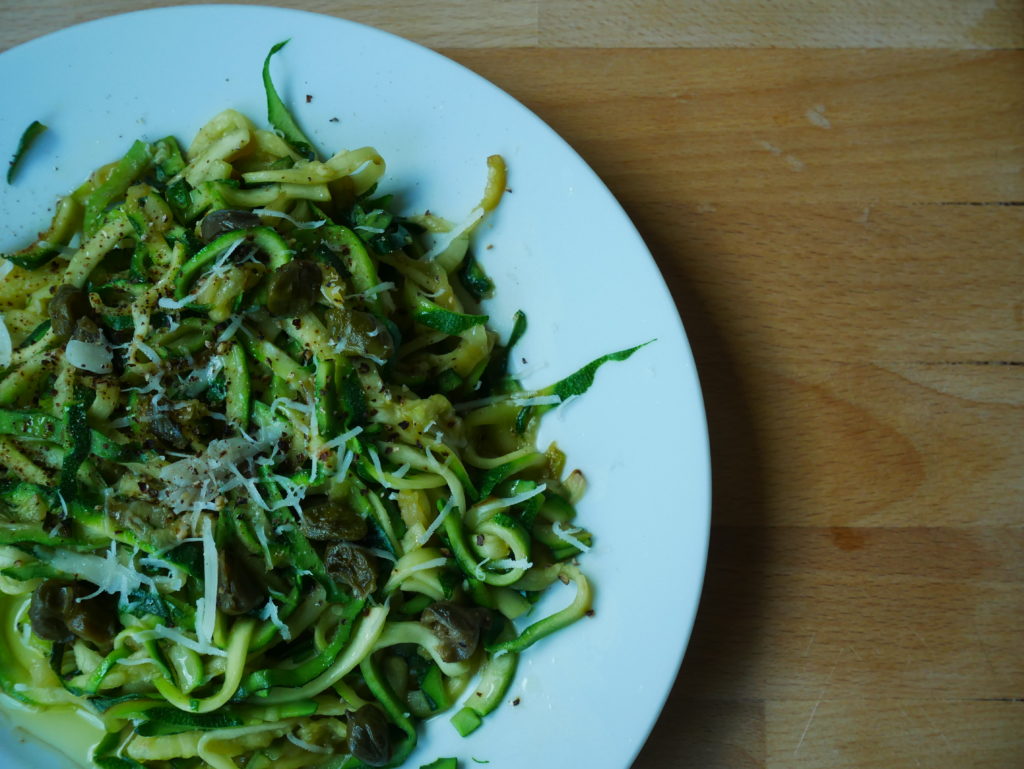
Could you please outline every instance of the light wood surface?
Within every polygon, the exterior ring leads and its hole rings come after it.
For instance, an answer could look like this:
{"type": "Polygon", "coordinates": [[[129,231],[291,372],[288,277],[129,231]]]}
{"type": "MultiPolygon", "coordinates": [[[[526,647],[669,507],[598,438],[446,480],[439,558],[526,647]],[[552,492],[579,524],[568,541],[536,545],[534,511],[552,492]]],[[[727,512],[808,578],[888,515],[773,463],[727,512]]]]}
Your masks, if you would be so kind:
{"type": "MultiPolygon", "coordinates": [[[[370,23],[437,49],[499,84],[557,129],[599,173],[634,218],[672,289],[696,355],[707,402],[715,474],[712,542],[702,605],[691,645],[672,695],[634,769],[1024,768],[1024,202],[1024,0],[696,0],[348,2],[296,1],[291,5],[370,23]]],[[[56,0],[0,1],[0,50],[72,23],[160,3],[56,0]]]]}

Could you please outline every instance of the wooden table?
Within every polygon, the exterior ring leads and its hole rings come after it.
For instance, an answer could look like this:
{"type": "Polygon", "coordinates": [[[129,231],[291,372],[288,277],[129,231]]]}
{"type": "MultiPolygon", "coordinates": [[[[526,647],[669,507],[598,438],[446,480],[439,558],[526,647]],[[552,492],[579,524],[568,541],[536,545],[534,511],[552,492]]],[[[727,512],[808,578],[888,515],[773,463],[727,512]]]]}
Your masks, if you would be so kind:
{"type": "MultiPolygon", "coordinates": [[[[607,0],[439,0],[393,3],[298,0],[291,5],[371,23],[437,49],[489,78],[535,111],[582,153],[636,220],[676,298],[697,358],[707,403],[715,473],[713,527],[707,582],[693,640],[671,699],[634,769],[989,767],[1024,767],[1024,439],[1024,2],[1020,0],[607,0]]],[[[0,50],[71,23],[162,3],[127,0],[6,0],[0,8],[0,50]]]]}

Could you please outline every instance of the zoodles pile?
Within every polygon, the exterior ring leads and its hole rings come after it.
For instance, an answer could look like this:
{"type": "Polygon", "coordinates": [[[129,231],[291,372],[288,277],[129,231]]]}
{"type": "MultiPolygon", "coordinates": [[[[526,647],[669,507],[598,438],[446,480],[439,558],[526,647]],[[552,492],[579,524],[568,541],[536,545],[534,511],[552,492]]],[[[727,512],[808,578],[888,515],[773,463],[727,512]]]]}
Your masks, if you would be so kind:
{"type": "Polygon", "coordinates": [[[607,355],[541,391],[524,392],[509,372],[509,351],[527,328],[521,312],[503,343],[479,309],[494,287],[469,249],[473,230],[498,204],[506,184],[502,158],[491,156],[482,201],[459,227],[432,214],[402,217],[376,188],[385,164],[374,148],[342,151],[322,161],[279,98],[268,71],[278,45],[262,68],[272,131],[229,109],[205,124],[185,152],[173,138],[136,144],[59,201],[50,227],[34,244],[0,262],[0,681],[4,694],[30,707],[82,706],[101,720],[106,734],[89,757],[101,769],[213,767],[217,769],[399,766],[414,749],[418,723],[448,710],[459,733],[471,733],[506,695],[521,651],[590,612],[591,588],[575,563],[592,539],[573,519],[586,482],[556,447],[535,447],[541,415],[588,388],[604,361],[625,359],[637,348],[607,355]],[[575,599],[548,617],[529,616],[537,597],[557,582],[575,585],[575,599]]]}

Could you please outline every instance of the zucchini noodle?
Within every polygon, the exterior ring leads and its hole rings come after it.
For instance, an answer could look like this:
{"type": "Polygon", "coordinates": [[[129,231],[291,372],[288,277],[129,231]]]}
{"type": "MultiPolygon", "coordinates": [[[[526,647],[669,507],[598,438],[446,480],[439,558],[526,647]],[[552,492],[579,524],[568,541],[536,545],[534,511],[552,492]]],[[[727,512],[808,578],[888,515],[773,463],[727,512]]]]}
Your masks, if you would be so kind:
{"type": "Polygon", "coordinates": [[[592,545],[591,534],[574,521],[584,482],[556,446],[535,447],[542,414],[587,389],[605,360],[623,360],[639,348],[609,354],[545,389],[526,393],[508,371],[509,351],[526,329],[521,312],[504,344],[480,308],[495,288],[471,252],[472,232],[498,206],[506,183],[505,163],[488,157],[482,199],[460,226],[430,214],[403,217],[377,188],[386,164],[373,147],[344,150],[322,161],[273,88],[269,65],[280,44],[268,54],[262,74],[269,110],[267,130],[232,109],[213,117],[184,151],[174,138],[138,142],[59,202],[51,226],[37,241],[0,262],[0,690],[23,706],[41,709],[72,704],[101,721],[106,735],[88,757],[98,767],[245,769],[398,766],[411,754],[422,722],[451,708],[455,727],[465,735],[505,698],[519,653],[590,612],[591,588],[575,560],[592,545]],[[534,602],[557,583],[575,584],[575,599],[551,616],[529,617],[534,602]]]}

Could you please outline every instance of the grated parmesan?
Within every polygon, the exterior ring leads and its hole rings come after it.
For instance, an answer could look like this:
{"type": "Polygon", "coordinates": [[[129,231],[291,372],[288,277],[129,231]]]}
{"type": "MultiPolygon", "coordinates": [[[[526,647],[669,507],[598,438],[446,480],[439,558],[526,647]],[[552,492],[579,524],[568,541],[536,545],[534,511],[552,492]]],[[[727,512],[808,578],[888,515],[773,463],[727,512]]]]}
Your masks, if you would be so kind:
{"type": "Polygon", "coordinates": [[[210,517],[206,517],[203,521],[202,539],[203,549],[203,564],[204,594],[197,602],[196,633],[202,643],[211,645],[216,623],[217,611],[218,567],[218,558],[216,546],[213,536],[213,527],[210,517]]]}
{"type": "Polygon", "coordinates": [[[327,223],[327,219],[308,222],[302,222],[283,212],[264,208],[252,209],[252,213],[262,216],[266,216],[284,219],[292,224],[299,229],[315,229],[320,227],[327,223]]]}
{"type": "Polygon", "coordinates": [[[156,587],[153,579],[139,572],[129,558],[127,564],[122,564],[118,556],[117,543],[113,541],[104,557],[86,553],[79,553],[58,549],[47,559],[56,570],[73,575],[96,585],[98,589],[94,595],[101,593],[118,594],[122,603],[128,603],[129,595],[143,586],[156,587]]]}
{"type": "Polygon", "coordinates": [[[239,487],[243,487],[251,500],[259,507],[264,510],[271,509],[264,500],[257,487],[255,478],[244,476],[236,465],[230,464],[227,467],[228,471],[236,477],[222,486],[221,485],[220,492],[227,492],[239,487]]]}
{"type": "Polygon", "coordinates": [[[211,440],[203,454],[183,458],[162,468],[158,476],[167,484],[163,500],[166,505],[179,514],[190,513],[195,516],[203,510],[216,510],[215,502],[218,496],[236,487],[243,486],[254,503],[265,509],[269,508],[258,491],[254,480],[243,475],[238,468],[243,465],[252,468],[255,458],[276,449],[276,444],[282,431],[279,425],[268,428],[262,428],[256,439],[243,432],[239,437],[211,440]]]}
{"type": "Polygon", "coordinates": [[[290,628],[280,619],[278,608],[272,598],[268,598],[267,604],[263,608],[259,616],[263,620],[269,620],[280,632],[281,636],[286,642],[292,639],[290,628]]]}
{"type": "Polygon", "coordinates": [[[377,284],[361,292],[346,296],[346,298],[371,298],[376,295],[385,291],[393,290],[397,286],[392,282],[386,281],[377,284]]]}
{"type": "Polygon", "coordinates": [[[587,552],[592,548],[574,535],[582,531],[582,529],[565,527],[561,521],[556,521],[552,526],[552,532],[561,540],[577,548],[583,552],[587,552]]]}
{"type": "Polygon", "coordinates": [[[298,747],[309,752],[327,755],[331,754],[334,751],[330,748],[313,744],[301,739],[301,738],[290,732],[286,734],[286,738],[292,743],[298,747]]]}
{"type": "Polygon", "coordinates": [[[116,664],[127,666],[137,666],[150,664],[154,664],[153,660],[148,658],[121,658],[116,660],[116,664]]]}
{"type": "Polygon", "coordinates": [[[182,589],[185,583],[184,573],[178,565],[168,561],[152,556],[148,556],[139,559],[139,565],[157,569],[162,569],[168,571],[169,576],[165,577],[160,576],[152,578],[157,582],[172,592],[176,592],[182,589]]]}
{"type": "Polygon", "coordinates": [[[308,409],[307,413],[309,417],[308,431],[309,441],[309,455],[311,460],[310,485],[315,484],[317,477],[319,453],[322,449],[318,445],[320,441],[319,423],[315,407],[315,398],[312,393],[309,393],[308,409]]]}
{"type": "Polygon", "coordinates": [[[392,488],[385,478],[378,452],[374,446],[370,445],[368,448],[368,452],[375,471],[381,484],[387,488],[392,488]]]}
{"type": "Polygon", "coordinates": [[[347,475],[355,456],[353,452],[343,447],[339,447],[338,466],[335,473],[335,481],[340,482],[344,480],[347,475]]]}
{"type": "Polygon", "coordinates": [[[535,488],[507,498],[498,498],[483,504],[476,508],[476,512],[478,516],[485,516],[490,513],[499,510],[508,508],[524,502],[537,495],[543,493],[546,489],[546,484],[540,484],[535,488]]]}
{"type": "Polygon", "coordinates": [[[241,325],[243,316],[240,314],[235,314],[232,318],[227,327],[220,334],[217,339],[218,342],[224,342],[230,340],[238,330],[241,325]]]}
{"type": "Polygon", "coordinates": [[[357,436],[363,431],[363,427],[356,427],[326,442],[323,446],[324,449],[333,449],[341,446],[346,443],[352,438],[357,436]]]}
{"type": "Polygon", "coordinates": [[[99,343],[85,342],[80,340],[72,339],[67,342],[65,350],[66,361],[76,368],[96,374],[107,374],[113,372],[113,353],[107,345],[99,343]]]}
{"type": "Polygon", "coordinates": [[[528,397],[513,397],[511,400],[512,404],[520,407],[550,405],[557,405],[562,403],[562,398],[556,394],[551,394],[547,395],[540,395],[528,397]]]}
{"type": "Polygon", "coordinates": [[[532,567],[533,563],[526,559],[506,559],[493,560],[489,563],[492,567],[503,570],[508,570],[519,569],[526,570],[532,567]]]}
{"type": "Polygon", "coordinates": [[[254,527],[256,537],[263,551],[265,563],[268,571],[273,570],[273,561],[268,538],[264,522],[265,521],[261,520],[254,527]]]}
{"type": "Polygon", "coordinates": [[[382,548],[366,548],[367,552],[385,560],[396,562],[397,560],[396,556],[392,553],[382,548]]]}
{"type": "Polygon", "coordinates": [[[179,630],[163,625],[158,625],[136,635],[137,639],[143,641],[158,638],[169,640],[201,654],[215,656],[228,657],[227,652],[212,644],[212,642],[198,641],[189,637],[179,630]]]}
{"type": "Polygon", "coordinates": [[[193,292],[180,300],[176,300],[169,297],[160,297],[157,303],[160,308],[171,310],[180,310],[198,299],[198,292],[193,292]]]}
{"type": "Polygon", "coordinates": [[[134,344],[135,348],[142,352],[145,356],[149,358],[151,362],[157,363],[161,363],[161,359],[158,353],[151,347],[139,339],[134,339],[132,343],[134,344]]]}
{"type": "Polygon", "coordinates": [[[484,216],[485,212],[481,207],[477,206],[470,213],[466,220],[447,233],[447,238],[439,238],[435,243],[423,256],[424,260],[431,261],[443,254],[457,241],[461,238],[468,236],[484,216]]]}
{"type": "Polygon", "coordinates": [[[5,368],[10,365],[13,354],[13,346],[9,331],[4,321],[4,317],[0,313],[0,368],[5,368]]]}
{"type": "Polygon", "coordinates": [[[285,507],[292,507],[301,518],[302,512],[301,503],[305,496],[306,490],[305,486],[294,481],[290,478],[280,475],[274,475],[273,478],[283,489],[285,493],[281,500],[274,503],[270,509],[275,510],[285,507]]]}
{"type": "Polygon", "coordinates": [[[434,520],[422,534],[416,538],[416,543],[421,546],[428,541],[442,523],[454,506],[453,498],[449,498],[442,510],[434,520]]]}
{"type": "Polygon", "coordinates": [[[438,558],[432,559],[403,570],[406,577],[417,572],[441,567],[447,564],[448,560],[442,556],[438,558]]]}
{"type": "Polygon", "coordinates": [[[233,254],[246,240],[244,237],[240,237],[232,243],[210,268],[208,272],[209,276],[221,277],[227,273],[227,262],[233,254]]]}

